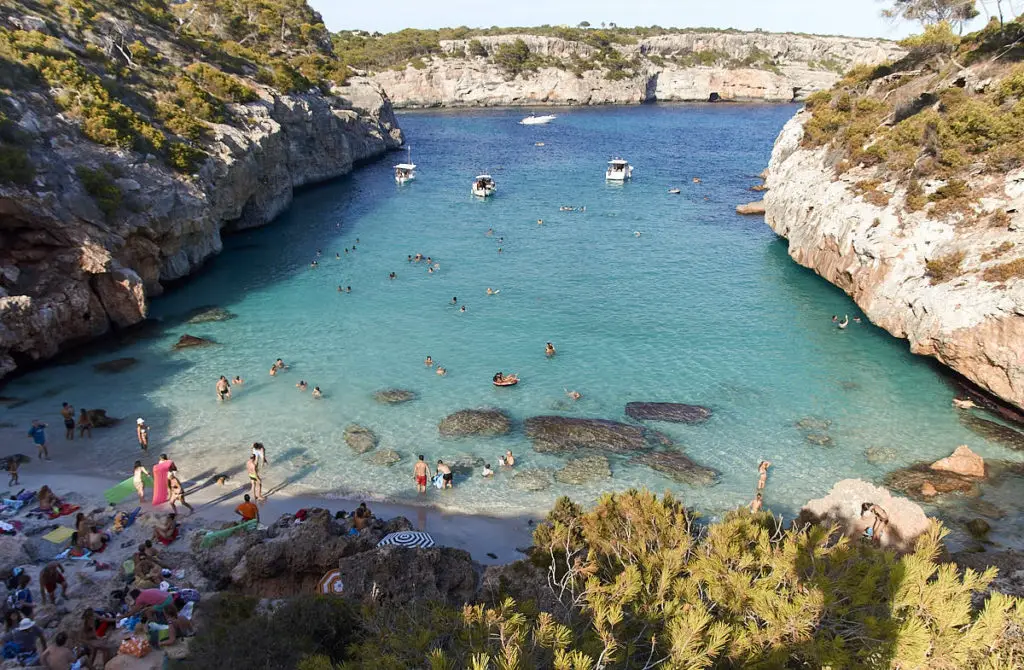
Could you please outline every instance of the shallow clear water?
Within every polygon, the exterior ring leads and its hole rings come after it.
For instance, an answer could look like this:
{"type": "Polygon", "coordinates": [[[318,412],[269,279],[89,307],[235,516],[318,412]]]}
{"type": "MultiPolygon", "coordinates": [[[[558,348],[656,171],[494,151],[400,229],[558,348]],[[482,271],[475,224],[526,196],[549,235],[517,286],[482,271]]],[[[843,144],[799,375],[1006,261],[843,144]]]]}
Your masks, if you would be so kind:
{"type": "MultiPolygon", "coordinates": [[[[114,416],[147,417],[156,451],[169,451],[187,477],[240,465],[254,439],[266,443],[272,464],[267,486],[390,499],[417,499],[410,476],[415,453],[450,460],[472,453],[494,463],[507,447],[517,454],[520,467],[559,468],[564,458],[534,453],[518,425],[510,437],[445,441],[435,427],[448,412],[487,405],[505,409],[517,420],[548,413],[623,420],[627,400],[674,401],[708,405],[715,415],[702,425],[651,424],[677,441],[694,460],[722,471],[719,485],[693,489],[612,456],[613,479],[599,486],[553,486],[531,494],[511,487],[507,476],[461,480],[453,491],[427,495],[429,503],[470,511],[504,514],[535,512],[565,493],[587,502],[606,490],[638,486],[679,491],[685,500],[712,515],[751,500],[760,459],[773,461],[765,504],[787,514],[847,476],[879,480],[888,468],[945,455],[964,442],[986,457],[1019,458],[965,430],[950,405],[952,391],[932,365],[908,353],[906,344],[865,323],[840,331],[830,321],[831,314],[859,313],[847,296],[788,259],[785,245],[756,217],[739,217],[732,208],[759,196],[749,191],[768,159],[774,138],[796,107],[705,105],[563,110],[550,126],[520,127],[521,110],[407,114],[400,119],[420,168],[417,182],[396,187],[389,166],[405,157],[399,153],[341,180],[303,192],[275,225],[231,237],[220,257],[190,283],[153,303],[153,315],[170,324],[159,336],[130,345],[115,356],[137,356],[141,364],[116,376],[96,376],[90,365],[116,355],[95,355],[71,366],[52,367],[13,381],[3,393],[32,400],[0,415],[19,426],[3,433],[15,439],[32,416],[45,416],[57,433],[59,400],[106,409],[114,416]],[[394,468],[372,466],[345,446],[341,433],[350,422],[368,426],[406,459],[394,468]],[[220,305],[239,316],[229,321],[185,326],[175,319],[200,305],[220,305]],[[831,448],[809,443],[795,423],[806,416],[830,420],[831,448]],[[636,167],[632,183],[611,186],[602,179],[606,160],[620,154],[636,167]],[[420,399],[398,406],[379,405],[371,394],[388,386],[415,390],[420,399]],[[247,378],[233,401],[216,403],[213,385],[220,374],[247,378]],[[484,202],[469,195],[472,176],[489,171],[499,184],[496,196],[484,202]],[[217,340],[217,347],[171,352],[172,343],[184,332],[217,340]],[[867,463],[865,448],[896,448],[899,460],[881,467],[867,463]],[[489,380],[496,370],[519,372],[524,381],[514,389],[494,389],[489,380]],[[441,265],[434,275],[405,258],[419,251],[441,265]],[[293,388],[301,378],[325,390],[321,402],[293,388]],[[421,363],[428,354],[449,369],[443,379],[421,363]],[[267,368],[280,356],[292,369],[271,379],[267,368]],[[586,212],[559,213],[562,205],[586,205],[586,212]],[[559,348],[556,358],[544,357],[547,340],[559,348]],[[584,395],[576,404],[565,397],[567,387],[584,395]],[[323,249],[318,269],[308,267],[318,248],[323,249]],[[447,304],[456,295],[465,313],[447,304]]],[[[131,420],[91,445],[90,466],[107,473],[124,471],[137,454],[131,420]]]]}

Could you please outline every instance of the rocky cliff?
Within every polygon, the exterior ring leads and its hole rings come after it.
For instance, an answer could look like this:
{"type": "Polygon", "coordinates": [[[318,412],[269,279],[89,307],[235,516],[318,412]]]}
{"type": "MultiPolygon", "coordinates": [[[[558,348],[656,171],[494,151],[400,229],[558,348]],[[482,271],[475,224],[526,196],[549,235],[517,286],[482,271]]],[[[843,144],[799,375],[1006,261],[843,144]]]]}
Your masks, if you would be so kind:
{"type": "Polygon", "coordinates": [[[615,44],[616,63],[626,63],[628,67],[612,71],[598,48],[579,41],[525,34],[477,37],[476,54],[486,50],[488,55],[472,55],[471,40],[441,40],[442,54],[396,69],[385,70],[372,75],[399,108],[454,106],[628,104],[658,101],[706,101],[717,98],[725,100],[792,101],[833,85],[843,70],[856,64],[873,64],[896,57],[903,52],[895,43],[879,40],[764,33],[696,32],[645,37],[632,44],[615,44]],[[536,68],[513,76],[494,59],[500,48],[522,39],[536,61],[536,68]]]}
{"type": "Polygon", "coordinates": [[[1024,409],[1024,292],[1022,247],[1024,224],[1024,170],[1021,165],[1023,129],[1012,121],[1019,116],[1022,66],[981,55],[981,39],[974,39],[971,53],[956,55],[963,67],[925,54],[895,66],[849,78],[842,85],[814,100],[788,123],[776,141],[769,166],[765,202],[767,224],[788,241],[791,258],[847,292],[873,323],[908,341],[912,352],[933,357],[1006,402],[1024,409]]]}
{"type": "MultiPolygon", "coordinates": [[[[242,104],[226,104],[221,122],[202,123],[201,158],[190,175],[170,168],[166,159],[150,153],[100,144],[83,137],[84,122],[68,112],[56,90],[30,85],[8,91],[0,100],[5,136],[17,138],[17,148],[0,147],[31,165],[31,179],[0,181],[0,377],[26,364],[52,357],[64,348],[139,322],[146,317],[148,300],[162,292],[162,283],[185,277],[221,250],[223,232],[266,224],[288,206],[297,187],[347,174],[356,165],[400,145],[403,139],[387,99],[374,85],[360,81],[324,92],[282,94],[277,88],[250,83],[253,101],[242,104]]],[[[43,34],[58,30],[41,19],[32,23],[21,17],[8,17],[6,39],[30,43],[21,27],[32,26],[43,34]]],[[[81,51],[83,47],[65,36],[65,41],[81,51]]]]}

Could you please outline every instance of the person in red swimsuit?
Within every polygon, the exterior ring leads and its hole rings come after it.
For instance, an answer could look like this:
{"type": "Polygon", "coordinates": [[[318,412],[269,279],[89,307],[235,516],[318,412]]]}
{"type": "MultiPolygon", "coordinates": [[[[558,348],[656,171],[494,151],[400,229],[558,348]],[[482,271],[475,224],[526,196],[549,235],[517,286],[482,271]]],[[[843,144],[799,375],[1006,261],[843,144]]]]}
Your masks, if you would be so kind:
{"type": "Polygon", "coordinates": [[[417,487],[419,493],[425,493],[429,474],[429,468],[423,455],[419,455],[419,458],[414,467],[414,477],[416,481],[417,487]]]}

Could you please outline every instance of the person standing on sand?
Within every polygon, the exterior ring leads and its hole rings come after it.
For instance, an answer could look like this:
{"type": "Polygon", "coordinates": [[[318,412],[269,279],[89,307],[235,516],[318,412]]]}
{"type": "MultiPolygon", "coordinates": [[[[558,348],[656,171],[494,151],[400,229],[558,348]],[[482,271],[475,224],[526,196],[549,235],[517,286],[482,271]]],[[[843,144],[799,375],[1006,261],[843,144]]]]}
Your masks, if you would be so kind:
{"type": "Polygon", "coordinates": [[[6,462],[6,470],[9,475],[9,486],[17,485],[19,484],[18,469],[19,466],[17,458],[13,457],[9,457],[6,462]]]}
{"type": "Polygon", "coordinates": [[[168,475],[169,503],[173,512],[177,514],[176,502],[189,509],[190,513],[194,513],[194,509],[185,499],[185,493],[182,485],[176,474],[176,471],[171,470],[168,475]]]}
{"type": "Polygon", "coordinates": [[[149,428],[144,419],[140,417],[141,418],[137,418],[137,437],[140,449],[145,452],[148,452],[148,442],[149,428]]]}
{"type": "Polygon", "coordinates": [[[144,466],[141,461],[137,460],[134,464],[133,469],[133,479],[134,487],[138,495],[140,506],[143,502],[144,498],[144,482],[142,478],[144,476],[150,476],[150,474],[144,466]]]}
{"type": "Polygon", "coordinates": [[[426,492],[427,481],[429,474],[429,468],[426,463],[423,455],[419,455],[418,460],[414,467],[414,478],[416,482],[418,492],[422,494],[426,492]]]}
{"type": "Polygon", "coordinates": [[[38,456],[39,460],[50,460],[47,449],[45,429],[48,425],[37,420],[33,420],[32,426],[28,432],[28,436],[32,438],[38,449],[38,456]]]}
{"type": "Polygon", "coordinates": [[[66,431],[66,440],[73,440],[74,436],[75,422],[74,407],[65,401],[62,405],[61,414],[63,418],[66,431]]]}
{"type": "Polygon", "coordinates": [[[56,605],[56,592],[59,585],[62,597],[67,600],[67,587],[63,569],[59,563],[51,562],[44,567],[39,576],[41,601],[44,606],[47,602],[48,597],[52,605],[56,605]]]}
{"type": "Polygon", "coordinates": [[[252,497],[259,501],[263,500],[262,491],[262,482],[257,463],[257,455],[251,455],[246,464],[246,468],[251,487],[250,490],[252,497]]]}
{"type": "Polygon", "coordinates": [[[79,434],[80,438],[84,437],[87,431],[91,440],[92,423],[89,417],[86,409],[81,409],[78,421],[79,434]]]}

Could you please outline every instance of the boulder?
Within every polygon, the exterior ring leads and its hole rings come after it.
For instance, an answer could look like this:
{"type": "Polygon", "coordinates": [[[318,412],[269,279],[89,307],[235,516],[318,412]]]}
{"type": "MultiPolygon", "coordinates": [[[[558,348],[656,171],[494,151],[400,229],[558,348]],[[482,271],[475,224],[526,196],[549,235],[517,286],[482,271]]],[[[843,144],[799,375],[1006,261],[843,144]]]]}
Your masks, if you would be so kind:
{"type": "Polygon", "coordinates": [[[378,391],[374,394],[374,399],[378,402],[384,404],[398,404],[410,401],[416,399],[417,395],[414,391],[399,389],[386,389],[378,391]]]}
{"type": "Polygon", "coordinates": [[[174,350],[197,347],[205,347],[215,345],[216,343],[208,339],[187,334],[183,334],[179,339],[177,343],[172,346],[174,350]]]}
{"type": "Polygon", "coordinates": [[[345,428],[344,435],[344,440],[352,450],[359,454],[365,453],[373,450],[377,445],[378,439],[375,433],[368,428],[357,424],[351,424],[345,428]]]}
{"type": "Polygon", "coordinates": [[[0,535],[0,575],[9,575],[14,568],[27,565],[33,563],[33,557],[30,553],[32,546],[31,542],[26,535],[20,533],[16,535],[0,535]]]}
{"type": "Polygon", "coordinates": [[[834,446],[834,441],[831,436],[823,433],[808,433],[804,435],[804,440],[813,445],[828,447],[834,446]]]}
{"type": "Polygon", "coordinates": [[[896,460],[898,456],[898,452],[894,448],[872,446],[865,450],[865,458],[871,463],[876,464],[880,464],[892,462],[896,460]]]}
{"type": "Polygon", "coordinates": [[[575,418],[556,416],[540,416],[528,418],[525,422],[525,433],[533,442],[533,446],[536,451],[557,453],[585,449],[599,449],[619,453],[624,453],[644,450],[650,447],[647,434],[643,428],[608,420],[575,418]]]}
{"type": "Polygon", "coordinates": [[[888,528],[882,535],[880,545],[901,552],[911,551],[918,536],[928,530],[929,520],[920,506],[905,498],[893,496],[885,489],[858,479],[847,479],[836,483],[825,497],[812,500],[804,505],[796,521],[798,525],[809,523],[835,525],[846,535],[858,539],[873,522],[872,515],[861,516],[861,504],[867,502],[879,505],[885,510],[889,518],[888,528]]]}
{"type": "Polygon", "coordinates": [[[718,474],[716,470],[699,465],[677,450],[666,450],[662,451],[653,451],[635,456],[630,461],[647,466],[670,477],[679,482],[697,486],[711,485],[717,481],[718,474]]]}
{"type": "Polygon", "coordinates": [[[539,468],[526,468],[517,470],[510,480],[510,485],[515,488],[524,491],[539,491],[544,490],[550,487],[552,483],[552,475],[550,470],[539,468]]]}
{"type": "Polygon", "coordinates": [[[479,581],[477,566],[467,551],[445,547],[420,549],[386,546],[341,559],[337,566],[340,570],[344,587],[341,596],[358,602],[371,599],[378,603],[396,603],[404,606],[411,602],[440,602],[456,608],[475,600],[479,581]]]}
{"type": "Polygon", "coordinates": [[[736,213],[743,215],[763,215],[765,212],[765,205],[763,200],[757,201],[739,205],[736,206],[736,213]]]}
{"type": "Polygon", "coordinates": [[[237,315],[224,308],[213,306],[204,306],[192,310],[186,317],[185,322],[189,324],[197,324],[226,321],[237,318],[237,315]]]}
{"type": "Polygon", "coordinates": [[[981,498],[976,498],[969,501],[967,507],[972,511],[985,517],[996,520],[1004,518],[1008,513],[995,504],[981,498]]]}
{"type": "Polygon", "coordinates": [[[120,423],[123,420],[119,418],[108,417],[105,409],[87,409],[86,412],[88,417],[94,428],[112,427],[120,423]]]}
{"type": "Polygon", "coordinates": [[[927,464],[922,463],[896,470],[887,474],[884,479],[885,485],[901,492],[914,499],[921,500],[943,494],[955,493],[974,497],[981,495],[977,483],[979,479],[941,470],[934,470],[927,464]]]}
{"type": "Polygon", "coordinates": [[[510,419],[503,411],[496,409],[466,409],[450,414],[441,421],[438,428],[441,435],[446,437],[479,436],[493,436],[506,434],[510,431],[511,425],[510,419]]]}
{"type": "Polygon", "coordinates": [[[151,650],[147,655],[141,658],[129,655],[118,654],[103,666],[104,670],[163,670],[167,665],[168,660],[163,650],[151,650]]]}
{"type": "Polygon", "coordinates": [[[984,461],[981,456],[975,453],[967,445],[959,445],[952,454],[931,464],[930,469],[950,472],[969,477],[984,478],[986,474],[984,461]]]}
{"type": "Polygon", "coordinates": [[[984,540],[991,529],[990,523],[981,518],[974,518],[967,522],[966,527],[968,531],[975,539],[984,540]]]}
{"type": "Polygon", "coordinates": [[[959,412],[959,419],[962,425],[981,437],[1015,450],[1024,450],[1024,433],[1008,426],[992,421],[984,419],[970,412],[959,412]]]}
{"type": "Polygon", "coordinates": [[[831,427],[832,421],[829,419],[807,416],[795,422],[796,427],[802,430],[811,431],[826,431],[831,427]]]}
{"type": "Polygon", "coordinates": [[[625,413],[634,419],[689,423],[698,423],[706,420],[712,413],[711,409],[701,406],[676,403],[654,402],[628,402],[625,408],[625,413]]]}
{"type": "Polygon", "coordinates": [[[395,450],[391,449],[387,449],[374,452],[365,460],[374,465],[390,467],[402,460],[401,454],[395,450]]]}
{"type": "Polygon", "coordinates": [[[589,455],[581,457],[569,459],[564,467],[555,472],[554,479],[561,483],[577,485],[611,478],[612,474],[608,459],[602,455],[589,455]]]}
{"type": "Polygon", "coordinates": [[[110,374],[119,373],[135,365],[139,361],[133,357],[123,357],[95,364],[93,368],[96,372],[110,374]]]}

